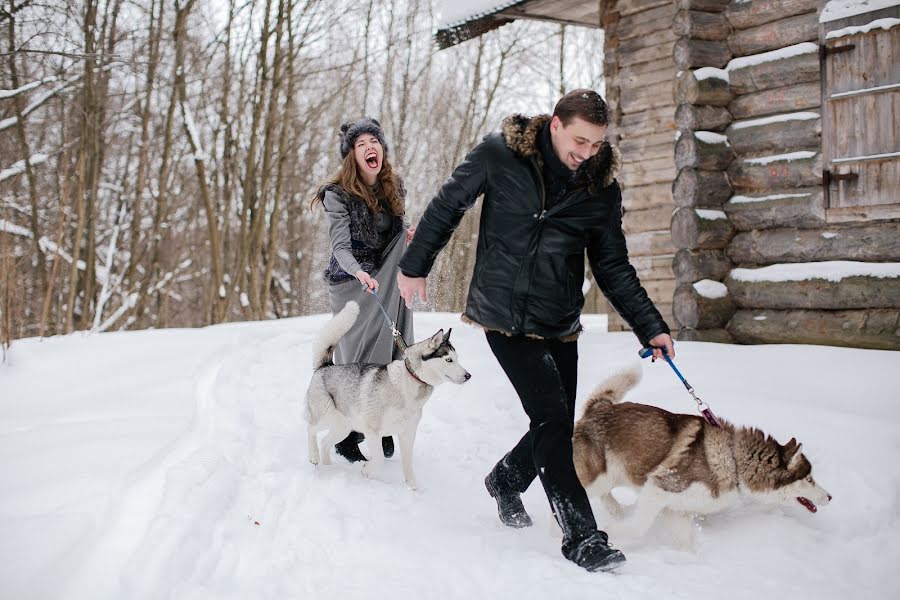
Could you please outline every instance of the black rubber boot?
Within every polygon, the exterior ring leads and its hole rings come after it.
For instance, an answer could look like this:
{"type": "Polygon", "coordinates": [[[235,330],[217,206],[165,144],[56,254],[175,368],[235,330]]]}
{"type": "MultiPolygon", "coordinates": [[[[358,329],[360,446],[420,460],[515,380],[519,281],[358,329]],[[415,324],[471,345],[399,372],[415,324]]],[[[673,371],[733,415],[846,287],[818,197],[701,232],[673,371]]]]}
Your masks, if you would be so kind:
{"type": "Polygon", "coordinates": [[[521,495],[516,491],[511,492],[501,491],[498,486],[494,472],[493,471],[487,475],[484,482],[487,490],[497,503],[498,514],[504,525],[515,528],[522,528],[531,526],[533,524],[531,519],[525,509],[521,499],[521,495]]]}
{"type": "Polygon", "coordinates": [[[366,461],[366,458],[359,449],[358,444],[364,440],[364,436],[362,433],[353,431],[342,441],[335,445],[335,449],[338,455],[342,456],[349,462],[366,461]]]}
{"type": "Polygon", "coordinates": [[[393,439],[391,436],[382,437],[382,445],[383,453],[385,458],[392,458],[395,449],[393,439]]]}
{"type": "Polygon", "coordinates": [[[607,534],[602,531],[597,531],[591,535],[575,544],[563,543],[562,552],[565,557],[590,572],[614,570],[624,564],[626,560],[624,554],[619,550],[609,546],[607,534]]]}

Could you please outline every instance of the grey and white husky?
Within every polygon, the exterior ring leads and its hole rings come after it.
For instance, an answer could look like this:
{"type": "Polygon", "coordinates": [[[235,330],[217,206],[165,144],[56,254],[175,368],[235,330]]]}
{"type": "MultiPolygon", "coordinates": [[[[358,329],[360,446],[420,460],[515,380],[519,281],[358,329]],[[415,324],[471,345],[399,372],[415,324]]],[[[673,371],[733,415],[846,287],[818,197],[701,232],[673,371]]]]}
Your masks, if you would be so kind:
{"type": "MultiPolygon", "coordinates": [[[[437,385],[447,382],[462,384],[472,377],[458,362],[456,351],[449,341],[451,329],[445,334],[442,329],[431,337],[408,347],[403,357],[384,365],[361,363],[334,365],[332,355],[337,342],[352,328],[359,314],[359,305],[351,300],[328,323],[315,342],[313,350],[313,374],[306,396],[305,418],[308,424],[309,461],[314,464],[320,463],[320,452],[317,442],[317,433],[327,429],[321,448],[321,462],[326,465],[331,464],[331,448],[354,430],[363,433],[367,440],[379,440],[384,436],[397,436],[406,483],[415,490],[416,484],[412,466],[412,456],[417,427],[422,415],[422,409],[437,385]]],[[[363,469],[364,475],[374,474],[383,466],[384,456],[381,443],[368,443],[370,457],[363,469]]]]}
{"type": "Polygon", "coordinates": [[[754,428],[738,428],[726,422],[720,428],[709,424],[699,416],[672,413],[656,407],[621,401],[625,394],[639,382],[642,370],[637,366],[614,375],[598,385],[586,402],[582,417],[575,426],[573,440],[575,469],[588,494],[599,498],[613,517],[622,518],[623,509],[610,492],[614,487],[627,486],[639,489],[634,512],[624,525],[625,531],[638,535],[645,533],[659,515],[666,522],[679,546],[693,547],[693,516],[718,512],[732,506],[742,495],[769,504],[788,506],[802,505],[811,513],[831,501],[831,495],[812,478],[812,466],[793,437],[785,446],[754,428]]]}

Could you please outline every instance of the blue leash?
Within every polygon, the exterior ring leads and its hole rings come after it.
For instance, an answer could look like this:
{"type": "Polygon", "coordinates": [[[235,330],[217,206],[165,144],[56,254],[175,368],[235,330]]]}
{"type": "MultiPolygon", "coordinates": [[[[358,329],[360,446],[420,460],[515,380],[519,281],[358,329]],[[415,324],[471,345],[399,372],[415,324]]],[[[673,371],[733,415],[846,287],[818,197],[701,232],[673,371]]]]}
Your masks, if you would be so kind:
{"type": "MultiPolygon", "coordinates": [[[[706,421],[710,424],[717,427],[722,427],[721,423],[711,410],[708,404],[702,401],[695,393],[694,389],[683,376],[675,365],[673,361],[669,356],[665,347],[661,347],[664,358],[674,371],[697,404],[698,410],[706,421]]],[[[644,347],[639,352],[640,358],[647,358],[652,356],[654,347],[644,347]]]]}

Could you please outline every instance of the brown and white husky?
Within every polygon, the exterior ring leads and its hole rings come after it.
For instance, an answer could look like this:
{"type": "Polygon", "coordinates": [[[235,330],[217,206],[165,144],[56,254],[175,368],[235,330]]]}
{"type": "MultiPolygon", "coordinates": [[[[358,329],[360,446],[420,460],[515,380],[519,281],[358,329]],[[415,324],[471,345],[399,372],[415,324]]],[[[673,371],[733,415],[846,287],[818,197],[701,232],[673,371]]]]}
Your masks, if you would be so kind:
{"type": "Polygon", "coordinates": [[[693,517],[723,511],[745,496],[770,504],[794,506],[798,503],[813,513],[831,500],[831,495],[813,480],[811,465],[794,438],[784,445],[757,429],[735,426],[723,421],[721,427],[712,426],[699,416],[672,413],[657,407],[621,401],[625,394],[639,382],[642,372],[639,365],[610,377],[596,388],[586,402],[582,417],[575,426],[573,440],[575,469],[589,495],[598,497],[613,517],[623,518],[623,508],[610,493],[612,489],[621,486],[637,488],[638,495],[634,512],[625,523],[626,530],[637,535],[645,534],[658,515],[666,520],[679,545],[690,548],[693,544],[693,517]]]}

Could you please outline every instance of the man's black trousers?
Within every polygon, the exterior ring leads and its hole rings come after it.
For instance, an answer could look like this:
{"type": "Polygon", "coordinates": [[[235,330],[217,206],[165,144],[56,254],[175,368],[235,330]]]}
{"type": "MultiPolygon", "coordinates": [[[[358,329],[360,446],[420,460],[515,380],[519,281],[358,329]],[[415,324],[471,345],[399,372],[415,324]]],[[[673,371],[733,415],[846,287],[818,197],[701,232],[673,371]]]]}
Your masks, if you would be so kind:
{"type": "Polygon", "coordinates": [[[490,347],[515,389],[530,420],[529,430],[516,445],[493,469],[500,491],[523,493],[538,475],[555,516],[563,532],[566,545],[577,543],[598,530],[586,493],[575,473],[572,441],[577,380],[578,342],[537,339],[488,331],[486,335],[490,347]]]}

